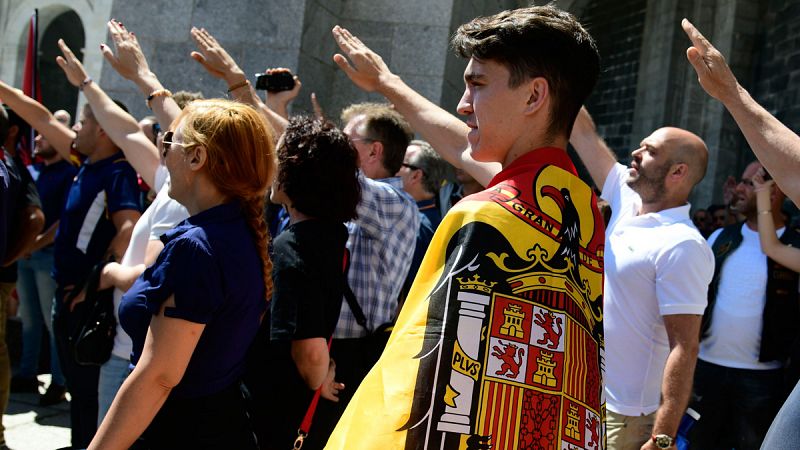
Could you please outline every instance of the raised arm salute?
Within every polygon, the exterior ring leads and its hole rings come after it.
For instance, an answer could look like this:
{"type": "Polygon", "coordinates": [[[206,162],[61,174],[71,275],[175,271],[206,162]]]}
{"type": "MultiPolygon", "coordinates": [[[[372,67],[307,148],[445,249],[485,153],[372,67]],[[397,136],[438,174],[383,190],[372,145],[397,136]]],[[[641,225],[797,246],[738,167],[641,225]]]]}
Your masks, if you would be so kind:
{"type": "Polygon", "coordinates": [[[159,163],[158,150],[149,138],[141,131],[135,118],[114,102],[86,72],[81,63],[63,41],[59,40],[58,44],[64,56],[57,56],[57,63],[64,72],[70,82],[81,89],[92,109],[93,116],[114,144],[124,151],[125,156],[137,172],[141,174],[148,185],[154,186],[155,171],[159,163]]]}
{"type": "Polygon", "coordinates": [[[335,27],[333,33],[342,52],[333,58],[357,86],[382,93],[425,139],[447,159],[487,186],[487,190],[470,195],[454,206],[443,218],[427,250],[382,356],[360,385],[326,446],[332,449],[355,448],[503,448],[515,442],[521,448],[601,447],[602,443],[602,271],[603,225],[592,190],[580,180],[565,150],[572,125],[599,72],[599,57],[593,39],[573,16],[552,6],[522,8],[475,19],[457,29],[452,45],[469,61],[464,75],[465,89],[457,110],[466,117],[466,125],[412,90],[387,68],[381,58],[343,28],[335,27]],[[578,434],[563,417],[577,417],[578,434]]]}
{"type": "Polygon", "coordinates": [[[44,136],[63,158],[75,164],[70,158],[72,145],[76,136],[75,132],[57,120],[50,111],[40,103],[24,94],[21,90],[12,87],[0,80],[0,96],[6,104],[32,127],[44,136]]]}
{"type": "Polygon", "coordinates": [[[745,88],[740,85],[726,62],[724,57],[686,18],[680,23],[693,44],[687,50],[687,57],[697,73],[700,84],[707,93],[723,103],[738,125],[756,156],[773,177],[780,188],[795,203],[800,202],[800,179],[797,175],[800,168],[800,137],[757,103],[750,95],[745,88]]]}
{"type": "Polygon", "coordinates": [[[286,128],[288,121],[270,108],[260,99],[244,73],[231,56],[211,34],[203,28],[192,27],[191,35],[199,50],[191,53],[191,57],[200,64],[214,77],[225,80],[228,86],[228,92],[237,100],[251,105],[265,117],[274,130],[273,136],[276,141],[286,128]]]}
{"type": "MultiPolygon", "coordinates": [[[[414,130],[433,146],[446,160],[458,168],[462,168],[469,173],[482,185],[487,185],[494,175],[502,169],[501,161],[478,162],[471,156],[470,147],[476,143],[468,141],[468,137],[476,125],[475,121],[465,123],[413,90],[398,76],[393,74],[380,56],[365,45],[347,30],[338,26],[333,29],[333,35],[343,54],[334,54],[334,60],[356,86],[368,92],[378,92],[386,97],[409,122],[414,130]]],[[[476,80],[469,78],[468,85],[475,84],[476,80]]]]}
{"type": "Polygon", "coordinates": [[[602,189],[607,177],[617,160],[611,149],[609,149],[605,142],[597,133],[595,124],[585,107],[582,107],[575,121],[570,138],[570,142],[574,147],[580,158],[589,172],[592,179],[598,189],[602,189]]]}

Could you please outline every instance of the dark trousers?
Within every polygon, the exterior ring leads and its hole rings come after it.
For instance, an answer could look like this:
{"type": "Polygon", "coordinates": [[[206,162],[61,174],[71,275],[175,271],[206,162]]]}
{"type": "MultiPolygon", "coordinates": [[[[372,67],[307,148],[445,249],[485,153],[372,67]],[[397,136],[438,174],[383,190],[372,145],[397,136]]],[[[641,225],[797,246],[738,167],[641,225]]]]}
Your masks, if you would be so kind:
{"type": "Polygon", "coordinates": [[[690,433],[691,448],[699,450],[731,449],[742,450],[758,450],[784,398],[783,379],[783,370],[753,370],[729,368],[698,360],[694,380],[693,399],[690,406],[702,415],[690,433]]]}
{"type": "Polygon", "coordinates": [[[206,396],[188,399],[169,397],[141,437],[130,449],[137,450],[200,449],[205,450],[220,449],[257,450],[256,441],[247,412],[245,398],[241,388],[241,384],[237,382],[220,392],[206,396]]]}
{"type": "Polygon", "coordinates": [[[329,437],[360,384],[377,361],[379,356],[372,341],[367,338],[359,338],[355,339],[333,339],[331,346],[331,356],[336,364],[336,380],[343,383],[346,388],[339,393],[339,402],[332,402],[324,399],[320,399],[308,437],[304,443],[303,449],[317,450],[324,447],[329,437]]]}
{"type": "Polygon", "coordinates": [[[74,335],[84,308],[85,303],[77,304],[73,311],[69,311],[69,305],[64,303],[65,292],[60,285],[56,290],[53,326],[61,365],[71,397],[70,405],[71,441],[73,448],[87,448],[97,430],[98,396],[99,366],[84,366],[76,363],[70,349],[70,336],[74,335]]]}

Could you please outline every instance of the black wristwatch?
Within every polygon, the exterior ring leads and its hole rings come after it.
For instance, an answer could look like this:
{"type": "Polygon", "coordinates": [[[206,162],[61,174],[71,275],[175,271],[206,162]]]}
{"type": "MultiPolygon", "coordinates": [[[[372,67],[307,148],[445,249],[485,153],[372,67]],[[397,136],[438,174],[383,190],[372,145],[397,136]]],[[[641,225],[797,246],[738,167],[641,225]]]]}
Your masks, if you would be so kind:
{"type": "Polygon", "coordinates": [[[655,444],[657,448],[662,449],[667,449],[673,446],[673,439],[671,436],[664,434],[658,434],[656,435],[652,435],[651,439],[655,444]]]}

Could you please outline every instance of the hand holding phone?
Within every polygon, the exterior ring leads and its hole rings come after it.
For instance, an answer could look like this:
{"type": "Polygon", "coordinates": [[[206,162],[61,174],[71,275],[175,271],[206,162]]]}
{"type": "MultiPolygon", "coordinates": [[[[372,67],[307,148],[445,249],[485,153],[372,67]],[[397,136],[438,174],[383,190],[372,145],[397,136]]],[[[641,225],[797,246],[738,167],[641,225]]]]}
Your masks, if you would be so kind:
{"type": "Polygon", "coordinates": [[[256,74],[256,84],[255,88],[258,90],[265,90],[269,92],[274,92],[285,91],[293,89],[295,85],[294,75],[289,70],[277,70],[275,71],[269,71],[260,74],[256,74]]]}

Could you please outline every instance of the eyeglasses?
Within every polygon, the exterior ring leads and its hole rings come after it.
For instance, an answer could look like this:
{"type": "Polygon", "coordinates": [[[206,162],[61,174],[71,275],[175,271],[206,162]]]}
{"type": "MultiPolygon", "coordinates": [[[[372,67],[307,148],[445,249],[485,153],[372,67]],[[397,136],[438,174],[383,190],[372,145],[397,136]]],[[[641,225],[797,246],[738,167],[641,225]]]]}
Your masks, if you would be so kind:
{"type": "Polygon", "coordinates": [[[173,137],[175,132],[169,131],[165,133],[161,143],[161,149],[162,157],[165,158],[169,150],[171,145],[177,145],[186,148],[191,146],[194,144],[187,144],[175,142],[171,141],[173,137]]]}
{"type": "Polygon", "coordinates": [[[350,141],[354,143],[357,142],[379,142],[379,140],[365,137],[363,138],[350,138],[350,141]]]}
{"type": "Polygon", "coordinates": [[[425,170],[418,166],[406,163],[402,163],[401,166],[404,167],[405,167],[411,170],[419,170],[424,174],[425,174],[425,170]]]}

